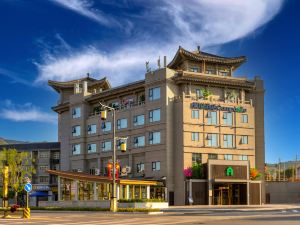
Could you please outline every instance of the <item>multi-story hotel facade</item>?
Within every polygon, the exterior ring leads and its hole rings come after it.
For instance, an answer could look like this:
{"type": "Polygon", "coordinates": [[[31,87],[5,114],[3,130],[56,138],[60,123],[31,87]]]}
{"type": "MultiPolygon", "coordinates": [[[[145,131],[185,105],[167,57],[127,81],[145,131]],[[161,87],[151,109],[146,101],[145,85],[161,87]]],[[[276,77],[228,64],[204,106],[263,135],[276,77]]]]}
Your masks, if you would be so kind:
{"type": "Polygon", "coordinates": [[[98,80],[88,76],[84,78],[65,82],[49,81],[49,85],[61,95],[58,104],[52,108],[58,115],[58,138],[61,145],[61,170],[84,172],[99,175],[106,175],[106,167],[108,162],[112,157],[113,142],[112,125],[112,116],[109,112],[107,119],[102,121],[99,114],[100,110],[100,103],[116,108],[116,136],[121,137],[127,137],[127,152],[117,151],[117,158],[121,167],[129,169],[128,178],[159,180],[166,184],[168,203],[177,205],[192,204],[259,204],[263,202],[264,189],[261,181],[251,181],[249,175],[250,168],[256,168],[263,173],[265,152],[264,147],[264,92],[263,81],[258,77],[251,79],[234,77],[233,73],[240,65],[246,61],[245,57],[228,58],[210,54],[198,50],[191,52],[180,47],[170,63],[153,71],[148,70],[145,75],[145,79],[113,88],[106,78],[98,80]],[[205,166],[205,179],[187,179],[184,175],[183,170],[192,166],[194,162],[201,163],[205,166]]]}

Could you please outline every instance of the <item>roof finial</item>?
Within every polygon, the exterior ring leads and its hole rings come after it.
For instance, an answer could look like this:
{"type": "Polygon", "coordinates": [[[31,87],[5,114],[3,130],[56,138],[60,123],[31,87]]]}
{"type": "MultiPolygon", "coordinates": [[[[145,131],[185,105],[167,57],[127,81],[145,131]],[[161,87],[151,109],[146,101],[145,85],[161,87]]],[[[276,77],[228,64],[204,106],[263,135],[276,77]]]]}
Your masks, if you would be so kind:
{"type": "Polygon", "coordinates": [[[90,76],[90,74],[88,72],[87,75],[88,79],[90,76]]]}
{"type": "Polygon", "coordinates": [[[198,44],[197,49],[200,54],[200,45],[199,46],[198,44]]]}

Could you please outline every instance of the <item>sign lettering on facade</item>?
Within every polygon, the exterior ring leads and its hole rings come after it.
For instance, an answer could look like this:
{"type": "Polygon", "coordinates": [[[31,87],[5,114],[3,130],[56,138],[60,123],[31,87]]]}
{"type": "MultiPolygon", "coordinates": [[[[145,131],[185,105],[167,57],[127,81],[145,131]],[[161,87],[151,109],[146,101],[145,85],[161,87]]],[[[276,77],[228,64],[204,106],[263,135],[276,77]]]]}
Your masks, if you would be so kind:
{"type": "Polygon", "coordinates": [[[244,108],[240,106],[234,107],[230,107],[218,105],[212,104],[206,104],[202,103],[192,102],[191,104],[191,108],[194,109],[203,109],[207,110],[222,111],[234,112],[241,113],[245,113],[247,110],[244,108]]]}

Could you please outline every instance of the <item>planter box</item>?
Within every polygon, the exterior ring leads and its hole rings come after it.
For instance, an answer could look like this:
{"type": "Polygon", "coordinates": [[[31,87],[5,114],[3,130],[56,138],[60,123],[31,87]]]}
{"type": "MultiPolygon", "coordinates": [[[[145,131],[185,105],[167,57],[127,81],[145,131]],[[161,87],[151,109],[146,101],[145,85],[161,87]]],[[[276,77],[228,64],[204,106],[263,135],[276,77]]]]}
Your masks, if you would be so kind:
{"type": "Polygon", "coordinates": [[[108,200],[95,201],[91,200],[86,200],[88,201],[43,201],[39,202],[39,206],[44,207],[89,207],[106,208],[110,208],[110,201],[108,200]]]}
{"type": "Polygon", "coordinates": [[[147,208],[160,209],[167,208],[169,207],[168,202],[131,202],[129,203],[118,203],[118,207],[121,208],[147,208]]]}

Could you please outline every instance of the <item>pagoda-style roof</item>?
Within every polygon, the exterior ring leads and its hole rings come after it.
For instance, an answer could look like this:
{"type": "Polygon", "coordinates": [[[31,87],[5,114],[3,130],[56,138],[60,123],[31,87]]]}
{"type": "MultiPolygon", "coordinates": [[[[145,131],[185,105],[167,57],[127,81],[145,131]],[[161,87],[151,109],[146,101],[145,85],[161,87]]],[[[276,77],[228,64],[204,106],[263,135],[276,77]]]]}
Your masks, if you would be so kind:
{"type": "Polygon", "coordinates": [[[168,65],[167,67],[173,69],[177,69],[178,67],[183,61],[188,60],[198,62],[206,62],[224,65],[231,66],[235,69],[240,66],[240,65],[246,61],[246,57],[245,56],[235,57],[225,57],[219,56],[201,51],[199,49],[196,51],[191,52],[184,49],[180,46],[176,54],[173,59],[168,65]]]}
{"type": "Polygon", "coordinates": [[[62,89],[74,88],[74,85],[83,81],[88,81],[88,87],[92,87],[98,85],[102,86],[104,89],[104,90],[112,88],[109,82],[106,77],[103,78],[99,80],[87,76],[87,77],[80,79],[79,79],[68,81],[62,82],[64,81],[54,81],[50,80],[48,81],[48,85],[55,89],[58,92],[62,89]]]}

